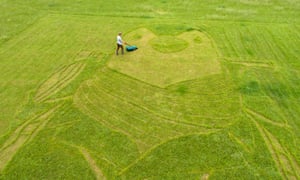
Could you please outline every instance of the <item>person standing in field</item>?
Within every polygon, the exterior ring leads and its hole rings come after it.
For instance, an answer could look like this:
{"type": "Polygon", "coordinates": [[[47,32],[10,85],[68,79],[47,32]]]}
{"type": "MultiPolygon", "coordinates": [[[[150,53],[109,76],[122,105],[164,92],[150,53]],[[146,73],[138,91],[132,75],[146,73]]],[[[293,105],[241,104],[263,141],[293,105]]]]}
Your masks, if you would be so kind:
{"type": "Polygon", "coordinates": [[[117,38],[117,44],[116,55],[118,55],[119,48],[120,50],[121,48],[121,53],[124,54],[124,49],[123,44],[126,44],[126,42],[123,42],[122,38],[121,35],[122,37],[122,32],[119,32],[117,38]]]}

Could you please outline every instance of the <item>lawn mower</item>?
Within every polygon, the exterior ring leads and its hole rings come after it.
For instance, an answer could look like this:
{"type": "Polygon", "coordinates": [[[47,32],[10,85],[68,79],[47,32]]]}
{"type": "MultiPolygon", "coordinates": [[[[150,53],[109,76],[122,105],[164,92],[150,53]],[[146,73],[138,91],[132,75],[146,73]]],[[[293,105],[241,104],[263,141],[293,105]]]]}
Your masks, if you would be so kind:
{"type": "Polygon", "coordinates": [[[127,44],[126,49],[126,51],[131,52],[129,51],[134,51],[138,49],[137,46],[133,45],[131,45],[127,44]]]}

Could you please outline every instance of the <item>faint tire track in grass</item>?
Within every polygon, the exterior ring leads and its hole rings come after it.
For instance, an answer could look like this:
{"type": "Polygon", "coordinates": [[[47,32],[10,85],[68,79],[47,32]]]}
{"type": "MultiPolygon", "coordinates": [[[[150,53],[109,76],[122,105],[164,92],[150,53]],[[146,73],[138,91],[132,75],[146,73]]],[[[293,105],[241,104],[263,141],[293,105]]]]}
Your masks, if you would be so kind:
{"type": "MultiPolygon", "coordinates": [[[[280,64],[288,64],[284,61],[288,60],[290,63],[291,57],[291,55],[294,54],[294,53],[290,51],[290,47],[292,43],[290,41],[290,37],[286,37],[285,39],[282,39],[283,36],[285,36],[285,32],[282,31],[286,31],[286,29],[282,30],[282,27],[277,27],[277,30],[275,31],[272,29],[267,29],[268,34],[270,35],[270,39],[272,39],[272,42],[276,48],[277,53],[278,51],[276,58],[280,64]]],[[[293,57],[297,57],[297,54],[296,56],[293,57]]]]}
{"type": "Polygon", "coordinates": [[[81,152],[85,159],[88,163],[90,167],[93,171],[95,175],[97,180],[106,180],[106,179],[102,172],[97,165],[97,164],[90,154],[89,153],[87,149],[83,148],[79,148],[80,152],[81,152]]]}
{"type": "Polygon", "coordinates": [[[295,159],[284,146],[282,146],[276,138],[268,131],[264,128],[264,130],[269,139],[272,144],[273,148],[275,149],[278,156],[281,161],[283,168],[288,177],[288,179],[298,179],[300,176],[300,168],[295,159]]]}
{"type": "Polygon", "coordinates": [[[263,32],[257,25],[256,27],[250,26],[246,26],[244,30],[244,34],[245,34],[247,38],[245,44],[248,40],[249,42],[249,44],[247,50],[251,52],[253,54],[249,54],[250,56],[255,57],[258,59],[261,59],[266,60],[271,59],[267,56],[269,55],[269,51],[265,49],[269,48],[266,45],[264,37],[260,34],[264,34],[264,30],[263,32]]]}
{"type": "Polygon", "coordinates": [[[296,59],[299,60],[299,49],[300,39],[294,36],[298,33],[298,32],[293,29],[293,28],[289,26],[287,27],[283,26],[282,28],[280,25],[279,30],[280,36],[277,35],[276,37],[279,45],[282,45],[279,47],[282,47],[284,52],[285,52],[286,58],[288,60],[291,62],[298,62],[294,60],[296,59]],[[290,61],[291,60],[293,61],[290,61]]]}
{"type": "MultiPolygon", "coordinates": [[[[135,98],[133,97],[127,98],[123,98],[123,97],[118,94],[120,93],[113,93],[113,89],[106,89],[106,87],[102,87],[97,81],[94,85],[94,88],[90,88],[96,90],[96,92],[98,92],[98,95],[105,94],[107,94],[103,97],[111,96],[114,99],[119,100],[131,106],[134,106],[140,109],[142,109],[148,112],[149,113],[153,111],[147,108],[149,107],[145,106],[141,106],[140,102],[131,101],[131,98],[135,98]],[[100,92],[102,93],[99,94],[99,92],[100,92]],[[130,99],[130,102],[129,100],[127,99],[130,99]]],[[[155,116],[161,116],[154,112],[155,116]]],[[[195,124],[192,126],[201,126],[196,124],[195,124]]],[[[101,81],[101,85],[102,83],[104,81],[101,81]]],[[[126,86],[122,86],[125,87],[126,89],[126,86]]],[[[188,123],[191,125],[193,124],[188,123]]],[[[124,96],[126,95],[124,94],[123,94],[124,96]]],[[[126,91],[127,93],[127,88],[126,91]]],[[[98,103],[100,100],[99,98],[99,100],[98,103]]],[[[95,98],[97,98],[96,96],[95,98]]],[[[168,117],[167,119],[169,119],[168,117]]]]}
{"type": "Polygon", "coordinates": [[[241,140],[232,133],[229,132],[228,134],[231,139],[235,141],[240,145],[242,146],[245,151],[249,153],[253,152],[253,149],[247,145],[241,140]]]}
{"type": "Polygon", "coordinates": [[[74,78],[78,75],[83,68],[84,64],[78,63],[77,64],[73,64],[69,66],[64,68],[58,72],[56,73],[41,86],[37,93],[36,98],[36,99],[41,101],[42,100],[53,94],[54,94],[61,89],[66,86],[67,82],[68,83],[74,78]]]}
{"type": "Polygon", "coordinates": [[[253,116],[259,117],[259,119],[261,119],[263,121],[276,126],[286,128],[291,128],[291,126],[287,124],[279,123],[272,120],[259,113],[252,110],[248,108],[246,108],[246,112],[253,116]]]}
{"type": "Polygon", "coordinates": [[[236,47],[238,47],[239,55],[239,57],[244,58],[250,59],[249,58],[249,54],[247,45],[245,43],[245,39],[243,39],[245,35],[245,33],[244,33],[242,28],[238,29],[239,28],[232,30],[234,31],[236,36],[234,37],[237,44],[236,43],[236,47]]]}
{"type": "MultiPolygon", "coordinates": [[[[95,88],[97,91],[101,91],[102,92],[108,96],[110,96],[115,99],[119,99],[125,103],[131,106],[134,106],[148,113],[154,114],[153,115],[161,118],[162,120],[170,122],[170,123],[179,124],[192,127],[200,127],[204,126],[208,128],[210,127],[203,125],[189,122],[181,121],[180,122],[170,119],[170,117],[163,115],[165,114],[155,112],[151,107],[149,107],[146,105],[141,106],[140,103],[141,102],[136,102],[131,99],[134,98],[134,97],[126,99],[118,94],[119,93],[110,93],[109,90],[106,89],[100,86],[97,86],[96,84],[95,88]],[[128,100],[129,99],[131,100],[128,100]]],[[[209,119],[214,117],[204,117],[209,119]]],[[[225,118],[219,118],[222,119],[227,119],[225,118]]],[[[97,84],[97,82],[94,83],[97,84]]],[[[217,117],[216,119],[218,119],[217,117]]]]}
{"type": "MultiPolygon", "coordinates": [[[[116,118],[116,122],[121,122],[121,121],[127,126],[134,129],[130,129],[133,131],[135,131],[142,134],[143,130],[139,129],[132,124],[120,118],[121,117],[123,117],[118,113],[123,113],[127,116],[130,116],[129,112],[122,110],[122,108],[119,108],[117,103],[112,103],[114,102],[118,102],[118,98],[111,94],[100,90],[95,86],[93,87],[89,86],[90,91],[91,90],[95,90],[89,95],[94,95],[90,98],[90,102],[101,109],[101,111],[107,112],[107,115],[112,117],[116,118]],[[112,109],[111,113],[112,112],[114,112],[114,114],[110,114],[109,110],[112,109]],[[104,103],[106,102],[112,102],[110,103],[104,103]],[[108,113],[107,111],[108,109],[108,113]]],[[[135,120],[137,120],[136,123],[140,121],[141,122],[143,122],[143,120],[139,120],[134,118],[136,117],[131,117],[135,120]]]]}
{"type": "MultiPolygon", "coordinates": [[[[99,111],[99,107],[93,104],[89,97],[86,95],[88,95],[85,91],[84,87],[82,87],[78,89],[79,94],[83,94],[75,97],[74,101],[78,108],[79,106],[80,108],[80,110],[87,115],[93,119],[99,122],[109,128],[113,130],[121,133],[127,136],[132,142],[136,142],[133,138],[131,134],[126,131],[119,129],[113,124],[112,124],[105,120],[108,117],[115,117],[113,113],[110,113],[106,111],[101,111],[101,116],[95,112],[99,111]],[[79,104],[78,105],[77,101],[84,102],[79,104]],[[81,97],[79,98],[78,96],[79,96],[81,97]],[[106,117],[105,115],[106,113],[106,117]],[[104,114],[104,118],[103,116],[104,114]]],[[[144,143],[140,142],[140,145],[143,146],[147,147],[148,146],[144,143]]]]}
{"type": "Polygon", "coordinates": [[[269,150],[272,156],[277,168],[284,179],[298,179],[300,176],[299,171],[300,173],[299,163],[298,165],[296,159],[292,156],[286,148],[279,143],[275,136],[274,136],[257,122],[253,117],[252,114],[247,114],[252,121],[256,126],[257,127],[269,150]]]}
{"type": "Polygon", "coordinates": [[[71,81],[77,77],[84,68],[85,67],[85,63],[75,63],[71,65],[63,68],[54,74],[45,82],[44,82],[38,90],[36,95],[35,96],[35,101],[37,102],[41,102],[45,100],[52,95],[56,93],[60,90],[67,86],[71,81]]]}
{"type": "Polygon", "coordinates": [[[226,29],[223,26],[222,29],[222,34],[224,34],[220,37],[221,39],[221,41],[224,47],[225,47],[223,51],[225,57],[238,57],[238,54],[235,48],[230,40],[229,36],[226,29]]]}
{"type": "MultiPolygon", "coordinates": [[[[258,42],[264,42],[263,45],[267,47],[269,47],[263,52],[267,53],[265,57],[267,59],[269,59],[280,60],[284,58],[280,52],[278,51],[278,47],[277,47],[274,39],[273,39],[270,31],[267,31],[269,30],[265,28],[261,28],[260,27],[259,32],[263,32],[265,33],[260,33],[260,35],[261,36],[257,37],[258,42]],[[260,37],[262,38],[259,38],[260,37]]],[[[262,51],[261,49],[260,51],[262,51]]]]}
{"type": "Polygon", "coordinates": [[[35,119],[37,119],[39,115],[36,116],[29,120],[25,122],[17,128],[14,132],[5,142],[1,148],[1,150],[6,148],[10,145],[16,141],[20,134],[24,129],[29,124],[35,119]]]}
{"type": "MultiPolygon", "coordinates": [[[[280,61],[285,58],[282,53],[281,54],[278,48],[278,44],[274,38],[272,38],[272,32],[274,31],[274,27],[273,26],[273,31],[268,31],[270,30],[266,27],[263,27],[258,25],[253,27],[256,27],[254,28],[248,28],[248,31],[254,39],[256,44],[257,49],[256,50],[257,56],[255,56],[259,59],[266,60],[275,60],[280,61]]],[[[278,26],[274,26],[277,28],[275,29],[281,28],[278,26]]]]}
{"type": "Polygon", "coordinates": [[[297,38],[299,32],[293,25],[271,24],[268,26],[263,26],[259,24],[251,23],[241,26],[238,24],[234,24],[236,28],[228,27],[223,27],[222,33],[218,35],[218,41],[221,42],[223,48],[221,48],[225,56],[232,58],[241,58],[251,60],[252,58],[267,61],[271,60],[275,60],[281,64],[287,64],[283,61],[289,60],[289,62],[294,63],[293,59],[297,59],[299,58],[298,54],[299,38],[297,38]]]}
{"type": "Polygon", "coordinates": [[[21,127],[17,128],[8,139],[6,144],[5,142],[4,145],[0,150],[0,173],[22,146],[31,141],[45,126],[49,121],[54,112],[60,107],[56,106],[48,111],[39,115],[34,119],[29,120],[29,121],[24,123],[21,127]]]}

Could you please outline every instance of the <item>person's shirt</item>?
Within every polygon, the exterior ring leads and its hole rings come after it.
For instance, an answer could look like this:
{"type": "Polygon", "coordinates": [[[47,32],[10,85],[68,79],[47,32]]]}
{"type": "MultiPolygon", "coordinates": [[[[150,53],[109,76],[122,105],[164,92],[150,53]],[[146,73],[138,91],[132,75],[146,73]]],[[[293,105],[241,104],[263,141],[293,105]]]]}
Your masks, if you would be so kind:
{"type": "Polygon", "coordinates": [[[122,45],[123,43],[122,39],[120,35],[118,35],[117,38],[117,44],[122,45]]]}

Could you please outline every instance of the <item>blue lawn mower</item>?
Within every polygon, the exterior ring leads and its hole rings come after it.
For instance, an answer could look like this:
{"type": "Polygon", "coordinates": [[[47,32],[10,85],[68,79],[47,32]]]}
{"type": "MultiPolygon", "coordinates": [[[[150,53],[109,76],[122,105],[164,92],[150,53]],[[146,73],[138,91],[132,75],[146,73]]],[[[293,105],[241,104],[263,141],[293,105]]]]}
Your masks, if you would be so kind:
{"type": "Polygon", "coordinates": [[[126,47],[126,51],[131,52],[129,51],[134,51],[138,49],[137,46],[133,45],[127,45],[126,47]]]}

